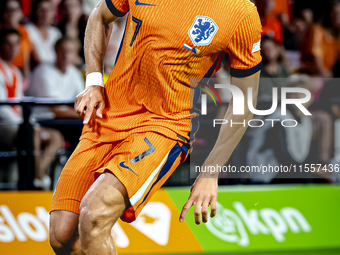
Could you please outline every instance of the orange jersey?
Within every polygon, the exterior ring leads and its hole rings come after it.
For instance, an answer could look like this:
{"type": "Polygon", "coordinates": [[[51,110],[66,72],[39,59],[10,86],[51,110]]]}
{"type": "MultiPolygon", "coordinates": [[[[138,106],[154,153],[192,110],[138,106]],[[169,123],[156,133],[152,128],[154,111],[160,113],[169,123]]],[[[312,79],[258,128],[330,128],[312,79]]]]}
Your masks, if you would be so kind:
{"type": "Polygon", "coordinates": [[[194,106],[198,89],[196,84],[190,84],[190,78],[196,78],[211,77],[221,66],[226,58],[230,57],[231,75],[235,77],[245,77],[258,72],[261,68],[260,42],[261,34],[261,23],[255,6],[248,0],[187,1],[161,0],[106,0],[107,6],[114,15],[118,17],[122,16],[129,12],[125,31],[115,66],[106,84],[107,104],[103,114],[103,119],[96,119],[93,124],[85,126],[81,137],[100,142],[107,142],[124,139],[132,133],[147,132],[157,132],[175,140],[180,140],[179,136],[190,139],[189,134],[197,129],[197,122],[193,122],[192,118],[196,116],[191,110],[194,106]]]}
{"type": "Polygon", "coordinates": [[[29,39],[29,36],[24,26],[20,25],[19,25],[17,29],[20,35],[20,44],[19,49],[20,49],[18,54],[14,59],[12,63],[17,67],[20,68],[24,68],[25,64],[27,61],[28,60],[31,49],[31,43],[29,39]]]}
{"type": "MultiPolygon", "coordinates": [[[[1,82],[1,79],[5,86],[7,94],[7,98],[21,98],[23,94],[23,89],[22,78],[20,72],[17,67],[13,65],[9,65],[2,60],[0,58],[0,80],[1,82]]],[[[12,104],[12,109],[15,114],[19,114],[19,110],[17,106],[13,105],[12,104]]]]}
{"type": "Polygon", "coordinates": [[[9,65],[2,60],[0,58],[0,74],[1,76],[7,91],[7,98],[21,98],[23,94],[22,79],[20,72],[14,65],[9,65]]]}
{"type": "Polygon", "coordinates": [[[262,27],[262,35],[272,37],[277,44],[282,44],[284,39],[283,30],[281,23],[276,20],[271,16],[267,16],[264,21],[264,23],[262,27]]]}
{"type": "Polygon", "coordinates": [[[340,38],[335,37],[328,31],[320,25],[313,25],[307,31],[301,44],[304,47],[300,47],[301,56],[301,60],[305,68],[311,72],[317,74],[319,70],[317,70],[317,63],[319,66],[316,59],[320,59],[321,61],[320,71],[331,71],[336,63],[340,57],[340,38]]]}
{"type": "Polygon", "coordinates": [[[275,2],[275,6],[274,8],[268,15],[274,18],[275,20],[280,21],[281,21],[281,15],[286,15],[290,16],[290,0],[276,0],[275,2]]]}

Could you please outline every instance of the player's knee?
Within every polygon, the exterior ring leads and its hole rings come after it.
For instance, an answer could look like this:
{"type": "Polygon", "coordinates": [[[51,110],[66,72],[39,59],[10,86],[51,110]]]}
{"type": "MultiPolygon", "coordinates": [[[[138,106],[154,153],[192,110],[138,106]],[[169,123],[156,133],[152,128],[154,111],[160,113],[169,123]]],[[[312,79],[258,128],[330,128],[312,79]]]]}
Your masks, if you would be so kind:
{"type": "Polygon", "coordinates": [[[83,229],[85,227],[93,225],[94,226],[98,226],[98,221],[100,221],[101,216],[98,210],[99,209],[95,209],[88,206],[85,206],[80,208],[79,225],[80,228],[83,229]]]}
{"type": "Polygon", "coordinates": [[[59,241],[57,239],[54,232],[50,231],[49,236],[49,241],[50,245],[54,251],[55,250],[62,248],[62,243],[59,241]]]}
{"type": "MultiPolygon", "coordinates": [[[[76,230],[76,226],[70,222],[64,222],[63,219],[51,217],[49,235],[49,240],[50,244],[54,251],[58,254],[63,254],[62,252],[66,250],[72,249],[73,245],[77,238],[75,238],[76,234],[75,232],[76,230]]],[[[77,224],[77,222],[74,223],[77,224]]]]}
{"type": "Polygon", "coordinates": [[[71,233],[70,235],[70,230],[66,228],[60,228],[57,230],[55,229],[50,231],[49,238],[50,245],[56,254],[65,254],[65,251],[68,250],[72,250],[72,248],[73,244],[70,243],[72,235],[71,233]]]}
{"type": "Polygon", "coordinates": [[[125,209],[125,204],[121,194],[113,195],[111,193],[107,193],[111,195],[107,195],[98,202],[98,197],[96,202],[92,201],[89,199],[84,200],[81,204],[80,207],[79,226],[82,233],[88,233],[92,235],[100,235],[104,231],[112,231],[109,227],[113,225],[116,220],[121,216],[125,209]]]}
{"type": "Polygon", "coordinates": [[[87,240],[98,238],[104,231],[108,232],[109,220],[108,214],[104,211],[106,209],[102,207],[94,208],[96,209],[92,209],[89,207],[83,207],[80,212],[79,223],[79,227],[81,236],[87,240]]]}
{"type": "Polygon", "coordinates": [[[49,234],[50,240],[51,245],[56,247],[66,243],[73,237],[74,228],[69,225],[63,224],[62,223],[52,229],[51,229],[49,234]]]}
{"type": "Polygon", "coordinates": [[[110,207],[106,205],[102,205],[95,208],[87,207],[85,207],[81,208],[79,222],[80,220],[80,228],[85,228],[83,227],[90,228],[87,230],[90,230],[94,228],[102,228],[106,226],[111,222],[112,222],[119,218],[122,211],[122,207],[119,205],[115,205],[111,207],[110,207]]]}

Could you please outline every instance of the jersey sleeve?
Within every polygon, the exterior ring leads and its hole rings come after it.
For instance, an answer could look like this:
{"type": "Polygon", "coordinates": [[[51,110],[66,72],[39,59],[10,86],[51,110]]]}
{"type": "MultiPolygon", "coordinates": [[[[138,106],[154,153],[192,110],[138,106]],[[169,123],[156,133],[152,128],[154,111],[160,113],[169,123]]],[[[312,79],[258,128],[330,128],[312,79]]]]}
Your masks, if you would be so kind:
{"type": "Polygon", "coordinates": [[[128,0],[105,0],[108,8],[114,16],[119,17],[123,17],[129,10],[129,4],[128,0]]]}
{"type": "Polygon", "coordinates": [[[246,77],[251,75],[261,70],[262,66],[262,58],[260,52],[260,48],[261,34],[262,28],[259,16],[255,8],[239,25],[232,37],[230,43],[229,41],[227,52],[229,53],[230,67],[230,75],[234,77],[246,77]]]}

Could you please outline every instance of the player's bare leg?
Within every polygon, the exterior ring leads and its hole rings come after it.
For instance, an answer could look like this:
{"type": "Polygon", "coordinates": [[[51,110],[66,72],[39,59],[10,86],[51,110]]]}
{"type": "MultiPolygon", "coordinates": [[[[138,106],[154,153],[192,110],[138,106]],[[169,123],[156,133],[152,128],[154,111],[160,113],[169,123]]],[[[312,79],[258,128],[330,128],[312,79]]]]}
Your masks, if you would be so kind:
{"type": "Polygon", "coordinates": [[[36,169],[35,178],[42,180],[46,174],[46,170],[53,160],[54,160],[56,152],[63,147],[64,142],[64,138],[60,132],[56,130],[44,128],[39,127],[34,129],[34,140],[35,162],[36,169]],[[42,151],[42,145],[44,145],[44,151],[42,151]]]}
{"type": "Polygon", "coordinates": [[[67,211],[52,211],[50,217],[50,231],[49,229],[50,234],[49,241],[50,239],[50,244],[54,251],[58,255],[74,255],[79,254],[80,250],[79,244],[78,225],[79,215],[75,213],[67,211]]]}
{"type": "Polygon", "coordinates": [[[111,230],[115,222],[120,218],[127,206],[127,193],[125,188],[121,182],[111,173],[104,173],[98,178],[85,195],[80,206],[79,226],[80,244],[80,254],[101,255],[107,255],[112,254],[116,255],[116,250],[113,239],[111,235],[111,230]]]}

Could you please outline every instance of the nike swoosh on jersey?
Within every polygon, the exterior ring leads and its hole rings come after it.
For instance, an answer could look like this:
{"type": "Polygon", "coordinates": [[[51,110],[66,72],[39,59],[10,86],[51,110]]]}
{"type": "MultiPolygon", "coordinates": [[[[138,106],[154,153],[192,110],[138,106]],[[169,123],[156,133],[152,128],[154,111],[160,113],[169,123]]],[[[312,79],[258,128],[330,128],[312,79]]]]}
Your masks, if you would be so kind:
{"type": "Polygon", "coordinates": [[[124,161],[119,164],[120,166],[129,170],[133,173],[138,176],[132,169],[125,165],[124,166],[125,161],[124,161]]]}
{"type": "Polygon", "coordinates": [[[153,4],[148,4],[139,2],[139,0],[136,0],[135,3],[135,5],[139,5],[148,6],[158,6],[153,4]]]}

